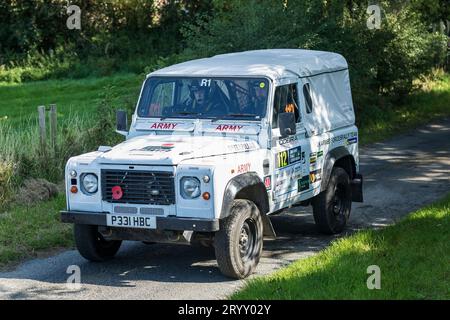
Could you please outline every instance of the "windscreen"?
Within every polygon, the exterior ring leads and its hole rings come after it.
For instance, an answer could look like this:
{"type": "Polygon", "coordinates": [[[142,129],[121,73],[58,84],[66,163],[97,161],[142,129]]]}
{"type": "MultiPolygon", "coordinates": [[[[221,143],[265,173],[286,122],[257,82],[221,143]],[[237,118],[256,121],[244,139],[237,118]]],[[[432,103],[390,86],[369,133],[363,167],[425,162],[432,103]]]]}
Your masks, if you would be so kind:
{"type": "Polygon", "coordinates": [[[138,116],[145,118],[183,118],[216,119],[259,120],[266,116],[269,88],[269,83],[267,79],[231,78],[185,78],[151,77],[146,80],[138,108],[138,116]]]}

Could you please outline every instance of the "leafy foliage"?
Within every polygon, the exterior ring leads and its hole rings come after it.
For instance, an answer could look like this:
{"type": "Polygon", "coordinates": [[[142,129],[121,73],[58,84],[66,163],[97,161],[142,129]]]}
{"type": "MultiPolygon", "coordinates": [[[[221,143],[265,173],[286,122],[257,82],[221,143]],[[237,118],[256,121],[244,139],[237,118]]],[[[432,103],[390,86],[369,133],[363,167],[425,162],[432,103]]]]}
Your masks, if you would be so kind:
{"type": "Polygon", "coordinates": [[[412,90],[414,79],[428,73],[434,67],[442,65],[445,55],[446,38],[441,34],[429,33],[419,14],[415,11],[416,7],[395,1],[379,1],[384,13],[381,29],[372,31],[367,28],[367,1],[353,1],[293,0],[288,2],[264,0],[251,0],[247,1],[233,0],[225,4],[216,2],[214,13],[186,26],[183,32],[189,45],[187,52],[199,56],[207,56],[225,52],[269,48],[282,48],[287,47],[334,51],[342,54],[348,59],[351,70],[356,100],[360,106],[367,102],[366,98],[381,93],[394,96],[402,96],[412,90]]]}
{"type": "Polygon", "coordinates": [[[8,78],[4,70],[0,74],[0,81],[12,81],[16,82],[61,77],[83,77],[88,75],[103,76],[110,75],[116,71],[141,72],[146,65],[154,62],[155,58],[179,52],[182,48],[182,36],[179,30],[183,24],[193,19],[200,12],[207,13],[210,9],[209,0],[168,0],[164,1],[142,0],[82,0],[73,2],[81,8],[81,30],[69,30],[65,24],[68,18],[67,7],[70,1],[62,0],[37,0],[33,1],[19,0],[5,0],[0,2],[0,66],[4,65],[3,69],[13,70],[13,75],[8,78]],[[64,66],[53,66],[48,63],[43,66],[44,72],[40,72],[34,56],[48,56],[47,62],[54,61],[54,51],[65,51],[64,66]]]}

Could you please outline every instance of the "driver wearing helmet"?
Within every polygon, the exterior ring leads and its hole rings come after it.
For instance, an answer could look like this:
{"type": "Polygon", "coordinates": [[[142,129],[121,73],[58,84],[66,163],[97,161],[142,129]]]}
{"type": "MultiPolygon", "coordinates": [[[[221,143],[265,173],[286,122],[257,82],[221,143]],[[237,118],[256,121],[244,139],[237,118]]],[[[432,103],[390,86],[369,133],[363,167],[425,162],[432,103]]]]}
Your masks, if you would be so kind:
{"type": "Polygon", "coordinates": [[[207,86],[201,86],[199,82],[195,79],[189,87],[191,95],[192,103],[192,111],[201,114],[209,114],[213,112],[218,111],[218,104],[214,102],[214,98],[211,93],[211,88],[207,86]]]}
{"type": "Polygon", "coordinates": [[[208,92],[208,88],[207,87],[203,87],[199,85],[198,81],[195,81],[191,84],[190,88],[191,96],[193,103],[193,110],[196,111],[200,111],[205,104],[205,103],[207,99],[208,92]]]}

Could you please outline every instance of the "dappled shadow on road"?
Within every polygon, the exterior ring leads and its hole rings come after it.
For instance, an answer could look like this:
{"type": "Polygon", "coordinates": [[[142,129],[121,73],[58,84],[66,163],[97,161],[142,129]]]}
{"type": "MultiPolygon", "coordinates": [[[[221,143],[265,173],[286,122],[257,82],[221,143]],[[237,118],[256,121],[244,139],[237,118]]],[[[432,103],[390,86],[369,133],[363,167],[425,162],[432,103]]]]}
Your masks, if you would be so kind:
{"type": "MultiPolygon", "coordinates": [[[[63,295],[69,298],[75,298],[79,295],[90,291],[92,286],[132,289],[136,287],[138,283],[158,283],[169,288],[173,284],[196,284],[219,285],[223,283],[236,283],[240,282],[225,277],[221,274],[217,266],[213,249],[178,245],[170,245],[160,244],[146,245],[141,243],[125,242],[115,259],[104,263],[92,263],[82,259],[76,251],[69,251],[48,259],[34,260],[24,264],[14,272],[0,274],[0,278],[5,280],[0,288],[0,293],[11,299],[26,299],[38,296],[51,297],[57,297],[63,295]],[[81,290],[71,290],[64,287],[69,274],[66,273],[68,265],[79,265],[81,272],[81,281],[83,285],[81,290]],[[17,288],[13,290],[8,286],[8,280],[19,280],[28,280],[23,289],[17,288]],[[52,266],[48,269],[39,269],[43,264],[52,266]]],[[[261,260],[260,270],[266,265],[272,269],[281,267],[298,258],[298,252],[304,252],[308,255],[325,247],[332,237],[323,237],[316,230],[309,214],[304,213],[297,216],[291,214],[272,217],[275,228],[279,234],[279,239],[264,241],[264,256],[261,260]],[[286,256],[292,253],[296,254],[291,257],[286,256]]]]}
{"type": "MultiPolygon", "coordinates": [[[[185,282],[204,283],[233,281],[221,275],[217,267],[213,248],[191,247],[192,246],[158,244],[146,245],[142,243],[125,242],[115,259],[102,263],[92,263],[82,259],[76,251],[69,251],[57,256],[46,259],[34,260],[26,263],[13,272],[0,273],[0,278],[8,279],[21,278],[58,284],[65,283],[68,276],[66,270],[69,265],[78,265],[82,271],[82,283],[109,286],[131,287],[135,281],[185,282]],[[52,265],[52,270],[36,270],[43,262],[52,265]]],[[[287,215],[282,215],[272,218],[280,238],[274,241],[265,241],[265,256],[274,259],[286,251],[294,249],[296,245],[289,243],[292,239],[300,237],[305,239],[320,237],[312,223],[306,222],[310,217],[287,215]]],[[[314,245],[309,246],[305,245],[302,249],[315,251],[319,248],[314,245]]]]}

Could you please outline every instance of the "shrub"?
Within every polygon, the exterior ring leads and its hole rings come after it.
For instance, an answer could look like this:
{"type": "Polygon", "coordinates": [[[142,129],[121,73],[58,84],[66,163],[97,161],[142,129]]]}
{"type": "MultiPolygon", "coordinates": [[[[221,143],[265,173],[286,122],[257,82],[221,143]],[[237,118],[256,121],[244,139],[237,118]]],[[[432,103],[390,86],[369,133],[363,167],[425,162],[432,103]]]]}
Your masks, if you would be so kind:
{"type": "Polygon", "coordinates": [[[40,145],[39,130],[36,117],[32,117],[19,123],[15,127],[10,124],[7,119],[0,119],[0,206],[11,199],[12,192],[22,185],[24,181],[30,178],[43,178],[51,182],[57,183],[63,179],[66,162],[70,157],[98,149],[98,145],[114,145],[124,140],[115,131],[116,110],[123,109],[128,110],[131,120],[131,115],[134,110],[136,96],[135,98],[134,91],[124,95],[119,95],[117,90],[112,86],[108,86],[103,89],[95,107],[89,115],[81,113],[70,113],[58,121],[57,139],[55,148],[51,148],[47,141],[47,149],[43,150],[40,145]]]}
{"type": "Polygon", "coordinates": [[[67,77],[74,65],[79,64],[79,60],[72,52],[70,47],[59,47],[55,50],[51,50],[48,54],[34,50],[27,53],[25,57],[9,63],[5,65],[0,65],[0,82],[17,83],[32,81],[45,80],[51,78],[58,78],[67,77]]]}
{"type": "Polygon", "coordinates": [[[0,81],[16,82],[61,76],[67,73],[72,77],[109,75],[117,71],[132,71],[139,67],[141,73],[144,66],[152,62],[148,57],[169,55],[182,51],[182,39],[180,28],[183,23],[192,19],[197,13],[210,11],[212,3],[208,0],[153,1],[145,0],[81,0],[76,3],[81,9],[82,30],[70,30],[64,26],[68,17],[67,6],[72,3],[65,0],[36,0],[32,1],[18,0],[5,0],[0,2],[0,65],[5,65],[11,73],[0,72],[0,81]],[[41,55],[50,57],[57,48],[63,48],[67,57],[75,56],[75,61],[70,60],[69,65],[57,66],[51,69],[41,68],[29,63],[28,56],[41,55]],[[45,69],[42,73],[37,69],[45,69]],[[142,64],[136,62],[142,60],[142,64]],[[18,63],[13,66],[12,62],[18,63]]]}
{"type": "Polygon", "coordinates": [[[87,138],[81,134],[89,125],[89,121],[84,117],[76,115],[71,115],[60,124],[57,137],[57,141],[55,150],[51,150],[49,146],[46,150],[42,150],[39,141],[39,130],[36,121],[30,119],[17,127],[13,127],[7,124],[0,124],[0,154],[2,158],[11,163],[15,164],[14,169],[15,176],[13,182],[17,185],[26,177],[45,178],[48,180],[56,182],[61,178],[67,158],[76,153],[84,151],[88,145],[87,138]]]}

